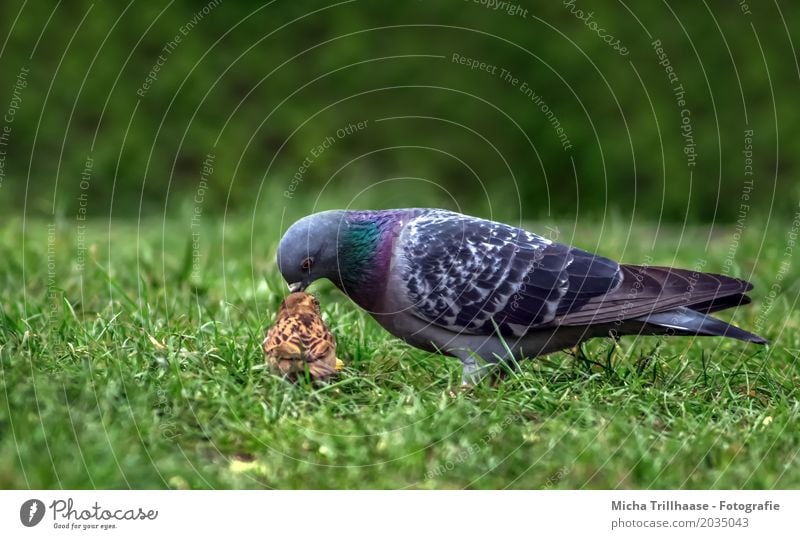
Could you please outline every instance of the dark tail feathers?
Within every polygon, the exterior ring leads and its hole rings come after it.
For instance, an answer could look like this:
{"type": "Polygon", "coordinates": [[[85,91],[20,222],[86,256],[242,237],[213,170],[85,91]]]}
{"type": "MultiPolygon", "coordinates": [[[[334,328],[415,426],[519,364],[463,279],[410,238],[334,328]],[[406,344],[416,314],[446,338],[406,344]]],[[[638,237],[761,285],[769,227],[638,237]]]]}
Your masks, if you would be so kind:
{"type": "MultiPolygon", "coordinates": [[[[657,313],[638,318],[638,320],[663,328],[674,330],[674,335],[695,336],[721,336],[759,344],[769,344],[766,339],[703,313],[686,307],[680,307],[665,312],[657,313]]],[[[719,303],[709,302],[699,304],[702,309],[705,305],[705,312],[710,312],[732,306],[720,307],[722,300],[734,297],[741,301],[743,297],[749,300],[748,296],[739,295],[726,298],[719,298],[719,303]]]]}

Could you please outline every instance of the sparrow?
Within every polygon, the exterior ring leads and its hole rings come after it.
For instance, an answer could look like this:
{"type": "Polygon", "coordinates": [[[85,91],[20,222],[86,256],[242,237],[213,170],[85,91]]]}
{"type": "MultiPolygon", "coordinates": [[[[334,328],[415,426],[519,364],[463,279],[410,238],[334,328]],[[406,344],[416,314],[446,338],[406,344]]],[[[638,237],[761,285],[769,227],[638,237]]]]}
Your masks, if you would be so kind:
{"type": "Polygon", "coordinates": [[[302,292],[295,292],[286,297],[279,308],[274,326],[269,330],[262,344],[267,363],[273,371],[293,380],[302,375],[307,368],[312,379],[317,380],[328,378],[343,368],[344,364],[336,356],[336,343],[333,335],[326,326],[321,317],[319,301],[313,296],[302,292]]]}
{"type": "Polygon", "coordinates": [[[626,264],[537,235],[521,228],[440,209],[413,208],[374,211],[336,210],[312,214],[293,223],[282,237],[277,252],[278,267],[291,290],[303,290],[317,279],[329,279],[389,332],[414,347],[459,358],[463,364],[463,383],[478,381],[491,364],[511,358],[532,358],[575,346],[590,338],[629,335],[721,336],[765,345],[767,340],[708,315],[709,313],[749,303],[750,283],[737,278],[676,268],[626,264]]]}

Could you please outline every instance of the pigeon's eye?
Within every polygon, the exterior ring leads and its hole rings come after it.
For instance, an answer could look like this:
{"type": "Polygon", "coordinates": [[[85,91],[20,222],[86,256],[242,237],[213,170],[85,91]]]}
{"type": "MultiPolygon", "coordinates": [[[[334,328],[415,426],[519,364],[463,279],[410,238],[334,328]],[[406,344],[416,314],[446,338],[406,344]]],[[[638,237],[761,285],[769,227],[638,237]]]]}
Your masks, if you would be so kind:
{"type": "Polygon", "coordinates": [[[304,270],[310,270],[314,263],[313,259],[309,257],[310,258],[307,258],[302,261],[301,268],[304,270]]]}

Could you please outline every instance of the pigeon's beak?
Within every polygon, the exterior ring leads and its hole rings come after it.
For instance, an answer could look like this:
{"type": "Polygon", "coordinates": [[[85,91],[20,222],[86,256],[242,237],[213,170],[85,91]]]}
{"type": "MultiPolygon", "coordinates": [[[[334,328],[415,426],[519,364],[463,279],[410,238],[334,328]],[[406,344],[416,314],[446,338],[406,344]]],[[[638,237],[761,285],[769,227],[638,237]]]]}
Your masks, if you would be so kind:
{"type": "Polygon", "coordinates": [[[289,282],[288,287],[291,293],[302,291],[307,287],[307,283],[303,281],[298,282],[290,283],[289,282]]]}

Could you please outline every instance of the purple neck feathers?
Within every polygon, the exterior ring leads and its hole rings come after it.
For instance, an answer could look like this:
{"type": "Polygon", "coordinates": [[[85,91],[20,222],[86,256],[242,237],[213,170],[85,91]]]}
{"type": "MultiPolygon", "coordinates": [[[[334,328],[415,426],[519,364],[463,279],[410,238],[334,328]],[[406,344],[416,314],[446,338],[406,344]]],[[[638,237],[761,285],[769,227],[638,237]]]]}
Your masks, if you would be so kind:
{"type": "Polygon", "coordinates": [[[339,274],[341,278],[336,284],[361,307],[370,310],[375,308],[383,296],[388,278],[388,274],[395,240],[408,213],[404,210],[387,210],[383,211],[352,211],[348,213],[346,222],[347,228],[339,235],[339,274]]]}

